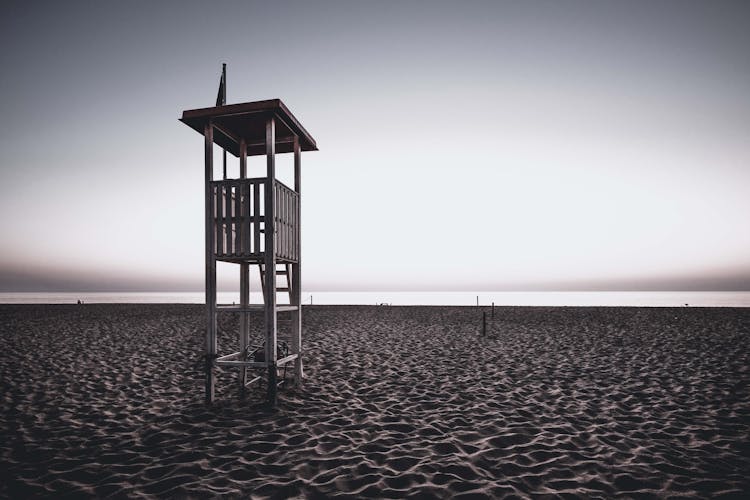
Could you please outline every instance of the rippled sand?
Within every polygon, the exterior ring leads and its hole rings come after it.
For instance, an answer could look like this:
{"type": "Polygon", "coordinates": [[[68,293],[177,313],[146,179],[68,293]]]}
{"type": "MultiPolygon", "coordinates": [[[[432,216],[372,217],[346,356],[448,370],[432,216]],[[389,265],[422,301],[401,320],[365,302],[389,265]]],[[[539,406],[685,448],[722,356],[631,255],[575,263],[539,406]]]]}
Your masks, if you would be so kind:
{"type": "MultiPolygon", "coordinates": [[[[224,371],[218,379],[218,404],[210,408],[203,406],[203,307],[191,305],[75,305],[67,306],[0,306],[0,372],[3,386],[0,415],[0,496],[18,498],[33,496],[209,496],[222,495],[266,497],[485,497],[522,496],[623,497],[718,496],[746,498],[750,491],[750,309],[536,308],[497,308],[487,338],[481,338],[481,309],[462,307],[306,307],[304,315],[307,379],[303,390],[283,389],[277,409],[266,410],[254,394],[242,401],[237,394],[236,372],[224,371]]],[[[237,318],[222,315],[222,345],[227,353],[237,318]]],[[[254,316],[256,333],[262,317],[254,316]]]]}

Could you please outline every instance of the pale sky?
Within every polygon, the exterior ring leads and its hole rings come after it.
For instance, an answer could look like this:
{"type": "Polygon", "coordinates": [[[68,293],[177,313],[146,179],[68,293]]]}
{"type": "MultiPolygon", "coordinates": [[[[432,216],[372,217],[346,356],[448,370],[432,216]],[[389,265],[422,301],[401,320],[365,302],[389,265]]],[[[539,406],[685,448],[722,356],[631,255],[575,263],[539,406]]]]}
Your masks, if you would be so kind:
{"type": "MultiPolygon", "coordinates": [[[[750,290],[750,4],[742,1],[351,2],[5,2],[0,22],[0,291],[198,291],[203,289],[203,143],[200,136],[178,121],[183,110],[211,106],[215,100],[222,62],[228,64],[228,103],[281,98],[317,141],[320,151],[303,154],[303,283],[305,290],[750,290]]],[[[228,265],[221,269],[223,290],[234,288],[237,271],[228,265]]],[[[289,175],[291,157],[279,157],[281,175],[289,175]]]]}

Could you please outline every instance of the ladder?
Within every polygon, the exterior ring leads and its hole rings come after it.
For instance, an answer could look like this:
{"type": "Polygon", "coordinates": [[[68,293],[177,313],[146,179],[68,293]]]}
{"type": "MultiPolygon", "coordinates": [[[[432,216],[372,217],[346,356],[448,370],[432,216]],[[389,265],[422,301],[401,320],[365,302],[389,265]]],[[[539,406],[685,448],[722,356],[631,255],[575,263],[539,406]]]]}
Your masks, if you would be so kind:
{"type": "MultiPolygon", "coordinates": [[[[285,276],[285,282],[284,286],[278,286],[278,280],[276,291],[279,292],[287,292],[290,305],[292,302],[293,293],[292,286],[292,272],[291,265],[287,263],[283,264],[277,264],[275,271],[277,278],[281,276],[285,276]],[[281,268],[278,266],[284,266],[281,268]]],[[[266,295],[266,271],[264,262],[258,264],[259,269],[261,284],[264,300],[266,295]]]]}

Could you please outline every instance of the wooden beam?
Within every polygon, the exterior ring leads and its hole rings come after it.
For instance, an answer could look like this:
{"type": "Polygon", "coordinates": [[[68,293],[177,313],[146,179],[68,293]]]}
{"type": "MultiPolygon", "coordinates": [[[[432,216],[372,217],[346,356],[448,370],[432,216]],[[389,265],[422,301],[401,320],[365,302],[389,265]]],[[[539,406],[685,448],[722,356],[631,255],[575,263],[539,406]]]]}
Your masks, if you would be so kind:
{"type": "Polygon", "coordinates": [[[217,362],[227,361],[234,360],[238,360],[241,354],[243,354],[239,351],[231,354],[218,357],[216,359],[217,362]]]}
{"type": "Polygon", "coordinates": [[[260,254],[260,233],[261,235],[260,226],[261,219],[259,219],[260,209],[260,183],[253,183],[253,215],[254,219],[253,228],[253,254],[260,254]]]}
{"type": "Polygon", "coordinates": [[[204,126],[205,166],[205,283],[207,324],[206,333],[206,358],[205,362],[206,388],[205,400],[207,404],[213,403],[215,392],[214,359],[217,353],[216,318],[216,264],[214,252],[214,221],[212,215],[212,209],[211,183],[213,176],[213,127],[210,121],[204,126]]]}
{"type": "MultiPolygon", "coordinates": [[[[265,305],[261,304],[250,304],[245,306],[230,304],[218,304],[216,310],[219,312],[230,312],[234,313],[253,312],[258,312],[265,311],[265,305]]],[[[297,306],[293,305],[277,305],[276,308],[277,313],[282,312],[292,312],[297,310],[297,306]]]]}
{"type": "Polygon", "coordinates": [[[298,354],[294,353],[277,360],[277,366],[282,366],[289,362],[293,361],[297,359],[298,359],[298,354]]]}
{"type": "Polygon", "coordinates": [[[243,361],[241,360],[222,360],[214,362],[217,366],[228,367],[234,367],[259,368],[270,368],[270,364],[264,361],[263,362],[259,362],[248,360],[243,361]]]}
{"type": "Polygon", "coordinates": [[[265,250],[265,323],[266,337],[265,341],[266,355],[265,359],[268,364],[268,390],[267,399],[270,406],[275,406],[277,399],[277,372],[276,368],[277,350],[277,322],[276,299],[276,275],[275,271],[276,261],[275,232],[275,166],[275,119],[271,117],[266,120],[266,140],[267,174],[265,190],[265,221],[264,226],[265,250]]]}
{"type": "Polygon", "coordinates": [[[225,235],[225,249],[224,253],[229,256],[233,255],[232,240],[232,198],[232,190],[231,185],[228,183],[224,185],[225,191],[225,195],[224,202],[225,202],[223,223],[225,230],[224,237],[225,235]]]}
{"type": "MultiPolygon", "coordinates": [[[[235,245],[240,247],[236,253],[242,255],[248,250],[244,245],[245,241],[250,241],[247,237],[249,223],[245,220],[245,216],[247,209],[248,201],[246,197],[247,186],[242,185],[243,189],[238,186],[237,193],[237,201],[240,205],[240,209],[236,211],[241,221],[235,225],[239,230],[235,241],[235,245]]],[[[242,308],[247,308],[249,304],[249,265],[244,262],[240,264],[240,303],[242,308]]],[[[240,315],[240,349],[242,360],[246,360],[247,348],[249,337],[249,319],[247,311],[243,311],[240,315]]],[[[245,180],[247,171],[247,145],[245,139],[240,139],[240,178],[245,180]]],[[[247,367],[240,367],[239,376],[240,390],[242,394],[247,386],[247,367]]]]}
{"type": "MultiPolygon", "coordinates": [[[[297,136],[290,136],[288,137],[280,137],[282,138],[277,137],[275,142],[277,146],[287,144],[292,144],[297,136]]],[[[265,147],[265,141],[253,141],[247,143],[248,147],[265,147]]]]}
{"type": "Polygon", "coordinates": [[[293,215],[295,223],[293,229],[296,233],[295,238],[296,247],[294,251],[297,262],[292,265],[291,300],[291,304],[297,308],[292,317],[292,352],[298,356],[295,358],[294,373],[294,380],[296,385],[301,385],[304,375],[302,357],[302,318],[301,295],[301,190],[301,153],[300,149],[299,138],[295,136],[294,145],[294,190],[297,194],[296,211],[293,215]]]}

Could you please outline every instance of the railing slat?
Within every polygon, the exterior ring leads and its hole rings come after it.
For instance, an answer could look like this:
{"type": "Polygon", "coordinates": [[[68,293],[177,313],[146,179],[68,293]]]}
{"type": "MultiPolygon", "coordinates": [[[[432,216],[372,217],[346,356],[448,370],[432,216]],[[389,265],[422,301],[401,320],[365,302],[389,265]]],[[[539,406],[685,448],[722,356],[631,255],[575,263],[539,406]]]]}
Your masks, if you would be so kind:
{"type": "Polygon", "coordinates": [[[227,243],[226,254],[230,255],[233,253],[232,250],[232,185],[227,182],[226,187],[227,194],[224,200],[226,203],[226,209],[224,213],[224,224],[227,239],[227,243]]]}
{"type": "Polygon", "coordinates": [[[286,258],[287,256],[287,243],[288,245],[287,236],[286,211],[286,201],[287,195],[286,190],[282,189],[281,188],[282,194],[280,201],[281,207],[280,205],[281,218],[283,245],[282,244],[283,257],[286,258]]]}
{"type": "Polygon", "coordinates": [[[216,240],[217,242],[217,255],[224,255],[224,241],[225,243],[223,219],[224,207],[224,185],[217,185],[217,214],[216,218],[217,236],[216,240]]]}
{"type": "Polygon", "coordinates": [[[255,182],[253,185],[253,201],[254,205],[253,212],[253,216],[256,218],[253,224],[254,234],[254,242],[253,253],[260,255],[260,240],[261,242],[260,233],[260,182],[255,182]]]}
{"type": "Polygon", "coordinates": [[[243,220],[242,224],[243,230],[243,256],[247,256],[251,253],[250,244],[250,228],[251,228],[249,208],[250,200],[250,183],[243,183],[242,188],[243,201],[242,204],[242,216],[243,220]]]}
{"type": "Polygon", "coordinates": [[[294,200],[293,205],[293,217],[294,221],[292,229],[295,243],[294,248],[294,260],[299,261],[299,238],[297,237],[299,224],[299,213],[298,209],[299,203],[299,195],[295,192],[294,200]]]}
{"type": "Polygon", "coordinates": [[[297,245],[297,238],[294,237],[294,228],[296,227],[294,224],[294,193],[293,191],[289,193],[289,241],[292,243],[289,246],[289,257],[292,259],[297,260],[294,256],[294,249],[297,245]]]}
{"type": "Polygon", "coordinates": [[[237,183],[235,187],[234,211],[235,217],[235,224],[234,245],[235,255],[240,256],[243,254],[242,242],[243,224],[244,220],[242,217],[242,189],[244,185],[243,183],[237,183]]]}
{"type": "Polygon", "coordinates": [[[287,258],[292,258],[292,250],[291,252],[293,242],[291,232],[291,212],[290,208],[291,200],[291,195],[287,189],[287,194],[285,200],[285,217],[287,222],[286,226],[287,242],[286,252],[287,254],[287,258]]]}
{"type": "Polygon", "coordinates": [[[284,234],[284,191],[277,183],[276,186],[279,192],[276,199],[276,202],[278,206],[276,213],[279,219],[279,239],[281,240],[281,244],[279,246],[279,253],[282,259],[284,256],[284,247],[286,243],[286,234],[284,234]]]}
{"type": "Polygon", "coordinates": [[[218,187],[215,185],[211,187],[211,201],[212,213],[210,218],[212,226],[209,230],[213,232],[213,249],[214,254],[218,254],[217,231],[217,191],[218,187]]]}

